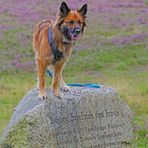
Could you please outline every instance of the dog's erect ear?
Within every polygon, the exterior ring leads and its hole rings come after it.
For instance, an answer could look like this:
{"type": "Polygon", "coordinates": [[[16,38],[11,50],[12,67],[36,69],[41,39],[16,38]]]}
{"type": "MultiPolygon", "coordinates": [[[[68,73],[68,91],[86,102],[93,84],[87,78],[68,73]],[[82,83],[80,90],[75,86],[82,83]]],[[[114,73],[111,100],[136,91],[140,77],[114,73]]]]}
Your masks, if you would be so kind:
{"type": "Polygon", "coordinates": [[[70,10],[66,3],[64,2],[62,2],[60,8],[60,15],[64,17],[70,12],[70,10]]]}
{"type": "Polygon", "coordinates": [[[86,16],[87,12],[87,4],[84,4],[78,11],[82,16],[86,16]]]}

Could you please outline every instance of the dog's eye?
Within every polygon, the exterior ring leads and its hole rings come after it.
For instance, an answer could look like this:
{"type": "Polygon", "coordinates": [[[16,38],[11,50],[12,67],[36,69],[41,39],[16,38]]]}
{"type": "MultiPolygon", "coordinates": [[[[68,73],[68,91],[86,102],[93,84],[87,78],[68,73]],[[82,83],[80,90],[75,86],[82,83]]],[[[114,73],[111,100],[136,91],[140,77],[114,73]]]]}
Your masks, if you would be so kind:
{"type": "Polygon", "coordinates": [[[81,25],[83,23],[80,21],[78,21],[78,24],[81,25]]]}
{"type": "Polygon", "coordinates": [[[66,23],[69,25],[73,25],[74,23],[74,21],[72,20],[66,23]]]}

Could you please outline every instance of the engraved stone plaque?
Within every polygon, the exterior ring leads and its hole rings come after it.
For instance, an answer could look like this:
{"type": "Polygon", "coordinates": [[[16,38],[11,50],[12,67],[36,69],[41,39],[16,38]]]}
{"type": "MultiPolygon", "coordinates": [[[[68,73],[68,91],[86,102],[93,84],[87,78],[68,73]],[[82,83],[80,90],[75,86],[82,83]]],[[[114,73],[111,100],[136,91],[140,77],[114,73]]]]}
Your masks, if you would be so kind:
{"type": "Polygon", "coordinates": [[[104,148],[108,147],[115,148],[122,147],[123,143],[127,143],[131,141],[133,137],[133,132],[131,124],[132,117],[133,115],[130,109],[126,104],[121,101],[119,97],[113,89],[104,87],[98,88],[100,89],[90,88],[74,87],[68,92],[63,92],[63,99],[59,100],[59,99],[53,96],[51,91],[47,91],[48,99],[44,101],[39,99],[38,95],[38,91],[35,89],[30,91],[23,99],[16,108],[16,109],[9,123],[2,136],[0,141],[2,146],[20,146],[29,148],[31,147],[44,148],[104,148]]]}

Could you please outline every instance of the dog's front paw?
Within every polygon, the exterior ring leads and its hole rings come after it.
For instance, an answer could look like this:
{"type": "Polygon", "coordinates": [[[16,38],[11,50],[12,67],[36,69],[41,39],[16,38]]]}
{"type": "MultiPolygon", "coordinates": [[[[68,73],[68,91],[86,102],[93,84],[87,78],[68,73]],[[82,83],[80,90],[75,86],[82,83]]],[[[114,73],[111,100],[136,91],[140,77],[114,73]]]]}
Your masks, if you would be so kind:
{"type": "Polygon", "coordinates": [[[48,99],[47,98],[46,94],[39,94],[39,96],[41,99],[42,100],[48,99]]]}
{"type": "Polygon", "coordinates": [[[70,89],[70,87],[68,85],[64,84],[60,86],[60,89],[64,91],[69,91],[70,89]]]}
{"type": "Polygon", "coordinates": [[[62,99],[63,99],[63,94],[58,92],[54,92],[54,94],[57,98],[62,99]]]}
{"type": "Polygon", "coordinates": [[[63,98],[63,94],[58,92],[60,91],[58,89],[54,89],[53,85],[51,85],[50,88],[53,92],[55,97],[60,98],[58,99],[62,99],[63,98]]]}

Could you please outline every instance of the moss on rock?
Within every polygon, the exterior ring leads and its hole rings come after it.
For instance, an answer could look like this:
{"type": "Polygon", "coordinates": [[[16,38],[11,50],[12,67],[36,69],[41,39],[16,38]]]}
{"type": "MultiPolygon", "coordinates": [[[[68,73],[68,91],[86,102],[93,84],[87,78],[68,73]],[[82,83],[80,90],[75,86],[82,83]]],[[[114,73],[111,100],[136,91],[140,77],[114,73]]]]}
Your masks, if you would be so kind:
{"type": "Polygon", "coordinates": [[[25,147],[29,148],[30,146],[28,142],[28,131],[27,126],[28,128],[28,123],[26,119],[27,118],[23,118],[20,122],[13,127],[11,129],[7,135],[5,136],[7,137],[4,137],[1,143],[2,143],[1,147],[4,148],[15,148],[22,147],[26,148],[25,147]]]}

